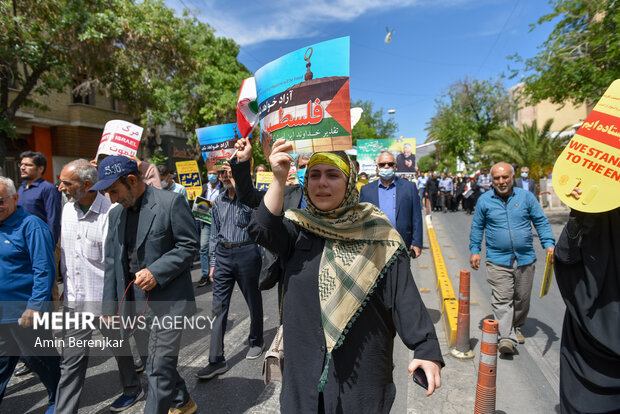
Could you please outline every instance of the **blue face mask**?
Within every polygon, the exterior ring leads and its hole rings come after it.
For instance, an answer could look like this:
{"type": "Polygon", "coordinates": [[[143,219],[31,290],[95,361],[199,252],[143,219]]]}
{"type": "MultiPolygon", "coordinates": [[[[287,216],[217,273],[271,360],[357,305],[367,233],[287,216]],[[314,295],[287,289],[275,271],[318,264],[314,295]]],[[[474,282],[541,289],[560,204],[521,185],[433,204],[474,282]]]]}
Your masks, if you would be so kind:
{"type": "Polygon", "coordinates": [[[218,179],[218,175],[216,174],[208,174],[208,181],[212,184],[213,184],[217,183],[218,179]]]}
{"type": "Polygon", "coordinates": [[[384,169],[379,169],[379,177],[385,180],[389,180],[393,178],[395,173],[394,169],[392,168],[382,168],[384,169]]]}
{"type": "Polygon", "coordinates": [[[521,175],[522,178],[526,179],[528,176],[528,172],[522,172],[521,175]]]}
{"type": "Polygon", "coordinates": [[[302,168],[302,169],[297,170],[297,174],[299,183],[303,188],[304,177],[305,177],[306,168],[302,168]]]}

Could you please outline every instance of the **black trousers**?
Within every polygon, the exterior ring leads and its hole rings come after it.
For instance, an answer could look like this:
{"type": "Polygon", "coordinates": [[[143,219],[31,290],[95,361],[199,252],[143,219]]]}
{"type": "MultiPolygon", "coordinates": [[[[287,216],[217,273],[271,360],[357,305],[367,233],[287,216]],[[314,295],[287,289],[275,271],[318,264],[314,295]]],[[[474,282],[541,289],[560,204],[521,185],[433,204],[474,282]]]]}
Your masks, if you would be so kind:
{"type": "Polygon", "coordinates": [[[243,246],[228,248],[218,245],[215,252],[216,260],[213,276],[213,294],[212,311],[214,319],[211,336],[209,362],[214,363],[224,361],[224,339],[230,302],[235,283],[238,284],[248,306],[251,320],[248,342],[250,347],[263,345],[263,317],[262,298],[258,283],[260,274],[261,262],[258,246],[253,244],[243,246]]]}

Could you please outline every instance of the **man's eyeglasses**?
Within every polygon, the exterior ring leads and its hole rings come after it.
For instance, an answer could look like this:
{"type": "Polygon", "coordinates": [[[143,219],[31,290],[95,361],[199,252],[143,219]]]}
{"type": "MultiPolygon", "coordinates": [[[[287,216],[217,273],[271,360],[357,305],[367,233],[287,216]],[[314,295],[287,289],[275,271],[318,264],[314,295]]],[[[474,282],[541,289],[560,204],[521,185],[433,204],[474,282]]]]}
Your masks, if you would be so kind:
{"type": "Polygon", "coordinates": [[[377,166],[382,167],[394,167],[395,163],[393,162],[381,162],[377,164],[379,165],[377,166]]]}
{"type": "Polygon", "coordinates": [[[35,164],[23,163],[20,163],[19,162],[18,167],[22,168],[20,167],[33,167],[37,166],[35,164]]]}

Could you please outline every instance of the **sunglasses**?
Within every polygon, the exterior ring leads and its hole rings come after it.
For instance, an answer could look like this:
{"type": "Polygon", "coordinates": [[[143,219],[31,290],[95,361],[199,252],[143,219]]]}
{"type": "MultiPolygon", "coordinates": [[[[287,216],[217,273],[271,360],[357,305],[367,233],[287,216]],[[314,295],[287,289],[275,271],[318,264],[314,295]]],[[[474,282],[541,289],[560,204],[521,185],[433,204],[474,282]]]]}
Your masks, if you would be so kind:
{"type": "Polygon", "coordinates": [[[395,163],[393,162],[381,162],[377,164],[379,165],[377,166],[382,167],[386,167],[386,166],[390,167],[394,167],[395,163]]]}

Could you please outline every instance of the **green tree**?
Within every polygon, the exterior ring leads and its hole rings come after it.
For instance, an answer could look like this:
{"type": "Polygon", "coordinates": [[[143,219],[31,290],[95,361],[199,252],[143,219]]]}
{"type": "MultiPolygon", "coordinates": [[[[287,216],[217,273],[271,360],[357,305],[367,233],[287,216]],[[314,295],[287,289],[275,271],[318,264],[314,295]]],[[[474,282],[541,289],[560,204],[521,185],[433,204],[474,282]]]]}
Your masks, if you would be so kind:
{"type": "Polygon", "coordinates": [[[437,170],[438,164],[436,157],[436,153],[434,150],[433,152],[420,158],[417,162],[417,166],[420,171],[425,172],[437,170]]]}
{"type": "Polygon", "coordinates": [[[171,119],[181,124],[190,137],[196,127],[234,121],[235,95],[242,79],[250,74],[237,60],[238,46],[230,39],[216,38],[211,27],[185,15],[176,18],[174,12],[158,0],[0,0],[0,164],[6,154],[6,140],[14,135],[14,122],[17,111],[24,107],[42,107],[37,98],[55,91],[63,92],[71,88],[77,93],[100,89],[127,105],[137,121],[148,128],[143,143],[148,150],[146,156],[152,155],[158,126],[171,119]]]}
{"type": "Polygon", "coordinates": [[[523,125],[520,130],[511,125],[491,132],[489,141],[484,144],[482,150],[493,163],[503,161],[521,166],[527,166],[530,170],[531,177],[536,180],[544,176],[553,166],[558,156],[571,137],[562,137],[559,133],[554,135],[550,134],[550,129],[554,119],[548,119],[540,130],[535,120],[531,125],[523,125]]]}
{"type": "MultiPolygon", "coordinates": [[[[555,26],[548,38],[541,46],[537,55],[524,61],[519,55],[512,58],[517,62],[524,64],[520,72],[528,75],[522,81],[526,84],[523,91],[526,102],[535,103],[549,98],[553,103],[561,104],[567,101],[590,104],[598,100],[611,83],[620,77],[620,2],[613,0],[555,0],[550,2],[553,6],[553,11],[541,17],[536,24],[532,25],[532,30],[539,26],[553,21],[555,26]]],[[[520,73],[515,69],[514,75],[520,73]]]]}
{"type": "Polygon", "coordinates": [[[489,139],[489,133],[508,121],[513,106],[501,80],[489,80],[465,79],[451,85],[440,99],[435,100],[436,112],[427,124],[428,138],[439,141],[436,146],[442,160],[451,170],[455,170],[457,157],[464,162],[468,168],[482,161],[479,152],[481,145],[489,139]]]}
{"type": "Polygon", "coordinates": [[[398,126],[394,119],[389,118],[386,122],[384,119],[384,110],[381,108],[375,111],[374,108],[374,103],[370,101],[359,100],[351,102],[351,107],[360,107],[364,110],[359,121],[354,127],[352,131],[352,137],[353,145],[356,145],[358,139],[382,139],[393,138],[398,130],[398,126]]]}

